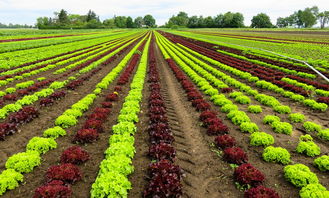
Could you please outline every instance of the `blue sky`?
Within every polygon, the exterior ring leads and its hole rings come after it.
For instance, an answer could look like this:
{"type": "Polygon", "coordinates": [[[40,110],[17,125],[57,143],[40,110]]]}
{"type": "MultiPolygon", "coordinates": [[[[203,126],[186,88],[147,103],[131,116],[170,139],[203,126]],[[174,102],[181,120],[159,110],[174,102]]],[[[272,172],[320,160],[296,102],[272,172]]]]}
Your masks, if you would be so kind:
{"type": "Polygon", "coordinates": [[[79,14],[85,14],[90,9],[96,12],[102,20],[113,17],[115,15],[119,16],[121,15],[135,17],[149,14],[153,15],[156,20],[158,25],[163,25],[173,14],[177,14],[180,10],[187,12],[189,16],[195,15],[212,16],[229,11],[236,12],[241,12],[245,18],[245,25],[250,25],[250,21],[253,16],[259,13],[264,12],[270,16],[274,24],[279,16],[287,16],[299,9],[316,5],[322,10],[329,10],[329,5],[328,0],[240,0],[231,1],[227,0],[143,0],[68,0],[34,0],[30,1],[24,0],[0,0],[0,23],[15,23],[32,25],[36,22],[36,18],[40,16],[45,16],[52,17],[54,12],[63,8],[70,13],[79,14]]]}

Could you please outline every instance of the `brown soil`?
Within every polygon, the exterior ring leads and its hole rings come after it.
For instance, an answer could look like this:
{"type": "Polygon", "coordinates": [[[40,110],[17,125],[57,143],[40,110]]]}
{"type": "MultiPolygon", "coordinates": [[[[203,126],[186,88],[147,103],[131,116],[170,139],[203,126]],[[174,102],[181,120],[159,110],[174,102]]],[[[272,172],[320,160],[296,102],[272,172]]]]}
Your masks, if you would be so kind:
{"type": "Polygon", "coordinates": [[[167,64],[162,57],[158,48],[156,48],[157,59],[161,80],[163,95],[165,100],[171,127],[175,137],[174,147],[177,149],[177,164],[184,170],[185,174],[183,181],[183,197],[241,197],[242,193],[235,188],[232,176],[233,176],[233,171],[228,164],[218,159],[218,157],[215,152],[212,152],[212,148],[210,145],[213,141],[213,137],[208,137],[198,121],[199,117],[199,113],[188,103],[183,90],[171,71],[167,64]]]}

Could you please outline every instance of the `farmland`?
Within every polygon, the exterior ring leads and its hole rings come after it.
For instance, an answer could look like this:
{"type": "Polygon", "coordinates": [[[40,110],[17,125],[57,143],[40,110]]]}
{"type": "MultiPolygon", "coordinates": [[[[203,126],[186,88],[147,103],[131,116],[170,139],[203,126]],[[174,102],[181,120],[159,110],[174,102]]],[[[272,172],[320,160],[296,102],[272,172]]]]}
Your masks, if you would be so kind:
{"type": "Polygon", "coordinates": [[[284,57],[279,54],[306,61],[329,79],[329,47],[328,32],[302,32],[206,29],[174,29],[143,30],[114,29],[110,30],[6,30],[0,34],[0,197],[64,197],[92,198],[111,197],[243,197],[251,198],[258,197],[329,197],[329,143],[329,83],[313,70],[301,62],[284,57]]]}

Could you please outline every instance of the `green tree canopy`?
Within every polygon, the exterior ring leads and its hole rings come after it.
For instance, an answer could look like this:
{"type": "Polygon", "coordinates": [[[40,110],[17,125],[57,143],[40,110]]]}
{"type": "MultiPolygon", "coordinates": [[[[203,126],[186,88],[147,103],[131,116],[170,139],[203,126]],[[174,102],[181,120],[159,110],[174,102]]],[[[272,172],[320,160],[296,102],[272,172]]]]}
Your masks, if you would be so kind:
{"type": "Polygon", "coordinates": [[[261,13],[257,15],[252,18],[251,23],[252,21],[251,27],[254,28],[269,28],[273,27],[272,22],[271,24],[270,18],[267,14],[263,13],[261,13]]]}
{"type": "Polygon", "coordinates": [[[319,13],[317,16],[318,19],[322,30],[325,26],[325,25],[329,23],[329,11],[326,11],[319,13]]]}
{"type": "Polygon", "coordinates": [[[127,28],[133,28],[134,26],[134,24],[132,19],[129,15],[129,17],[127,17],[126,24],[127,28]]]}
{"type": "Polygon", "coordinates": [[[115,26],[119,28],[126,28],[127,26],[127,17],[125,16],[116,16],[114,19],[115,26]]]}
{"type": "Polygon", "coordinates": [[[137,28],[141,28],[144,23],[143,17],[139,17],[141,16],[137,17],[134,19],[134,26],[137,28]]]}
{"type": "Polygon", "coordinates": [[[63,10],[65,9],[60,9],[62,10],[58,13],[58,19],[59,23],[63,24],[67,24],[69,22],[68,17],[67,11],[63,10]]]}
{"type": "Polygon", "coordinates": [[[147,27],[155,27],[156,22],[152,15],[148,14],[149,15],[145,15],[143,19],[144,23],[147,27]]]}

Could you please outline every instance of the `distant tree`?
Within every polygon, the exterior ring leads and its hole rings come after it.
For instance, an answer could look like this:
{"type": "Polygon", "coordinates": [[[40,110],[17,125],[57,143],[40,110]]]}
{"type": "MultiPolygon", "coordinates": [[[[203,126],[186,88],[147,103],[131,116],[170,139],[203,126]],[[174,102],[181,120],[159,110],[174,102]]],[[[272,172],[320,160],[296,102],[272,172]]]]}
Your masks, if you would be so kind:
{"type": "Polygon", "coordinates": [[[204,16],[199,16],[198,21],[198,27],[201,28],[205,28],[206,27],[204,18],[202,17],[204,16]]]}
{"type": "Polygon", "coordinates": [[[169,20],[167,24],[168,27],[170,27],[174,25],[182,27],[186,27],[188,26],[189,18],[187,13],[181,11],[176,15],[178,16],[173,15],[169,20]]]}
{"type": "Polygon", "coordinates": [[[293,24],[300,28],[307,28],[311,27],[316,24],[318,14],[318,10],[319,10],[317,6],[314,6],[310,8],[306,8],[303,10],[299,10],[295,12],[290,16],[293,22],[293,24]]]}
{"type": "Polygon", "coordinates": [[[87,22],[86,21],[86,15],[73,14],[69,14],[68,16],[70,23],[71,27],[74,28],[80,28],[85,26],[87,22]]]}
{"type": "Polygon", "coordinates": [[[187,27],[192,28],[197,28],[198,26],[198,17],[197,16],[193,16],[189,18],[188,22],[187,27]]]}
{"type": "Polygon", "coordinates": [[[311,27],[316,24],[318,12],[318,7],[315,6],[311,8],[305,8],[305,9],[302,13],[301,19],[303,23],[303,27],[307,27],[305,28],[311,27]]]}
{"type": "Polygon", "coordinates": [[[102,28],[102,24],[99,20],[95,19],[91,19],[93,20],[88,21],[86,25],[86,28],[91,29],[95,29],[102,28]]]}
{"type": "Polygon", "coordinates": [[[126,24],[127,28],[133,28],[134,26],[134,24],[132,19],[129,15],[129,17],[127,17],[126,24]]]}
{"type": "Polygon", "coordinates": [[[244,22],[243,24],[244,19],[243,15],[240,13],[236,13],[228,12],[223,15],[223,27],[226,28],[240,28],[244,26],[244,22]]]}
{"type": "Polygon", "coordinates": [[[141,16],[137,17],[134,19],[134,26],[137,28],[141,28],[144,23],[143,17],[139,17],[141,16]]]}
{"type": "Polygon", "coordinates": [[[86,21],[88,22],[92,20],[96,20],[99,21],[99,18],[94,11],[89,10],[87,14],[86,21]]]}
{"type": "Polygon", "coordinates": [[[148,14],[149,15],[145,15],[143,19],[144,23],[147,27],[155,27],[156,22],[152,15],[148,14]]]}
{"type": "Polygon", "coordinates": [[[283,17],[279,17],[277,20],[277,24],[276,22],[277,27],[282,28],[289,26],[289,24],[288,17],[284,17],[283,19],[283,17]]]}
{"type": "Polygon", "coordinates": [[[39,17],[37,18],[37,22],[36,26],[40,29],[46,29],[48,25],[49,26],[50,25],[49,18],[47,17],[39,17]]]}
{"type": "Polygon", "coordinates": [[[214,18],[214,27],[219,28],[223,28],[224,26],[223,22],[224,20],[224,15],[222,14],[220,14],[215,17],[214,18]]]}
{"type": "Polygon", "coordinates": [[[234,16],[232,12],[228,12],[224,14],[223,17],[223,27],[227,28],[232,26],[231,25],[231,24],[233,20],[233,16],[234,16]]]}
{"type": "Polygon", "coordinates": [[[205,27],[209,28],[213,28],[214,26],[214,21],[212,17],[210,16],[209,16],[204,19],[205,27]]]}
{"type": "Polygon", "coordinates": [[[329,23],[329,11],[325,11],[320,13],[317,15],[317,19],[318,18],[320,25],[320,26],[322,30],[325,26],[325,25],[329,23]]]}
{"type": "Polygon", "coordinates": [[[126,20],[127,22],[127,17],[125,16],[116,16],[114,19],[115,26],[119,28],[125,28],[127,27],[127,23],[126,20]]]}
{"type": "Polygon", "coordinates": [[[64,10],[64,9],[60,9],[62,10],[58,13],[58,19],[60,24],[63,25],[68,24],[69,21],[67,11],[64,10]]]}
{"type": "Polygon", "coordinates": [[[270,20],[270,17],[264,13],[261,13],[257,15],[252,18],[251,23],[252,21],[251,26],[253,28],[269,28],[273,27],[273,26],[270,20]]]}
{"type": "Polygon", "coordinates": [[[240,28],[244,27],[244,17],[241,13],[237,12],[238,13],[234,13],[233,18],[233,20],[231,24],[233,28],[240,28]]]}
{"type": "Polygon", "coordinates": [[[112,19],[107,19],[103,21],[103,26],[104,24],[105,28],[115,28],[116,26],[115,27],[115,22],[114,18],[110,18],[112,19]]]}

